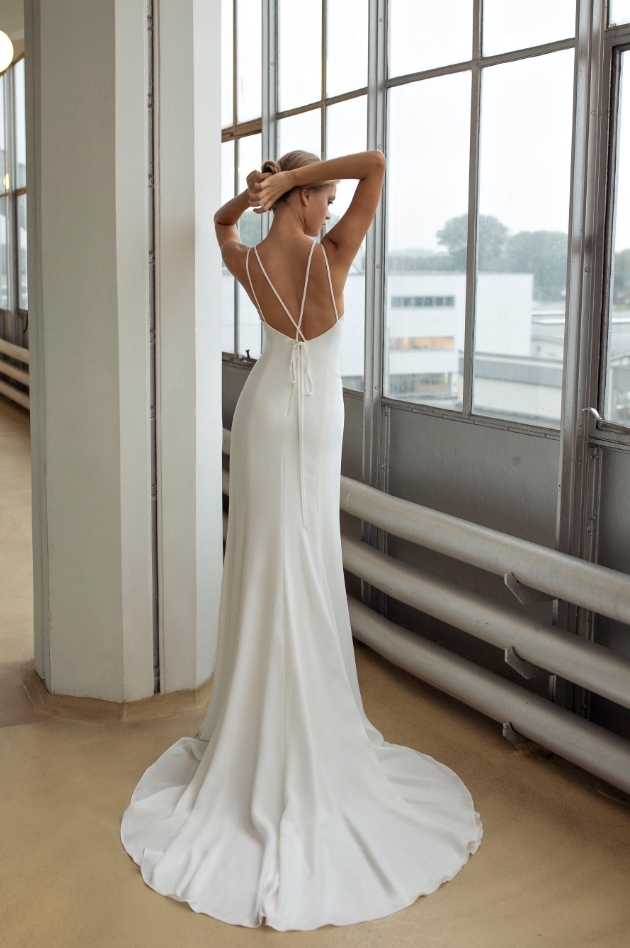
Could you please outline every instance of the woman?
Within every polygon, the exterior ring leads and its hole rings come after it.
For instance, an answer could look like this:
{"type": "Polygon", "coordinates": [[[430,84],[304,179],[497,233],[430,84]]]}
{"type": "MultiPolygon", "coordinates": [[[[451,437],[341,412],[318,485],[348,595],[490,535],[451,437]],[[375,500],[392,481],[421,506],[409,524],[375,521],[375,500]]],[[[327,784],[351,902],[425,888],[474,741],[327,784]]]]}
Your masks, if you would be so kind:
{"type": "Polygon", "coordinates": [[[343,576],[339,524],[339,502],[343,404],[338,358],[345,279],[375,213],[382,187],[386,162],[380,152],[367,152],[322,162],[306,152],[293,152],[248,176],[248,190],[225,204],[215,215],[217,236],[226,265],[248,292],[264,323],[265,346],[244,387],[234,414],[231,441],[230,509],[221,602],[218,653],[210,706],[197,738],[182,738],[144,773],[122,821],[122,841],[150,887],[224,921],[254,927],[264,922],[277,930],[304,930],[363,921],[394,913],[453,877],[479,845],[482,829],[467,789],[449,768],[412,749],[387,744],[365,716],[359,692],[343,576]],[[275,214],[268,236],[254,249],[242,245],[236,223],[248,207],[275,214]],[[321,241],[317,241],[341,178],[360,180],[348,211],[321,241]]]}

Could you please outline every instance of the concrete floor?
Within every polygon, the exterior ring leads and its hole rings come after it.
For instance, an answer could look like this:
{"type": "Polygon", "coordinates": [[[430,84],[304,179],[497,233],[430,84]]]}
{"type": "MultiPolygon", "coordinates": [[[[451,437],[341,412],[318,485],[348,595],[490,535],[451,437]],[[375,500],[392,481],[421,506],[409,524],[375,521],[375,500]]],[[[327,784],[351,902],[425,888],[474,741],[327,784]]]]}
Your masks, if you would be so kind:
{"type": "Polygon", "coordinates": [[[32,634],[28,417],[0,396],[0,892],[0,937],[3,948],[191,948],[269,946],[349,948],[530,948],[627,948],[630,943],[630,805],[627,797],[570,765],[527,744],[516,750],[500,736],[499,726],[400,671],[364,647],[356,647],[359,672],[367,713],[390,741],[414,746],[451,766],[469,786],[484,823],[485,834],[480,849],[452,882],[393,917],[365,924],[306,933],[278,933],[269,929],[249,930],[221,923],[148,890],[118,841],[119,820],[138,778],[163,750],[183,734],[195,734],[202,710],[140,723],[92,723],[53,718],[33,709],[21,685],[32,661],[32,634]]]}

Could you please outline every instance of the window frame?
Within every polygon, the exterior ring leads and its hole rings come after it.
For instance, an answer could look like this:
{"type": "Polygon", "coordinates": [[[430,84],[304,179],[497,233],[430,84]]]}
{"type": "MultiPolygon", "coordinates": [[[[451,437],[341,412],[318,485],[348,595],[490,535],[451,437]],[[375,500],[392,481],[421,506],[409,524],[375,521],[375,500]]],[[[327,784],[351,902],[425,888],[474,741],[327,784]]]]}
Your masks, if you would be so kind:
{"type": "MultiPolygon", "coordinates": [[[[368,115],[367,147],[387,151],[388,90],[398,86],[468,70],[472,79],[470,137],[463,396],[462,411],[386,397],[383,390],[384,369],[387,193],[386,188],[366,240],[365,352],[363,393],[345,390],[346,395],[364,398],[364,477],[368,483],[381,484],[383,444],[387,412],[393,407],[566,441],[566,408],[576,384],[569,353],[575,331],[569,324],[579,305],[575,280],[576,252],[572,247],[571,222],[577,220],[577,195],[587,189],[600,189],[602,166],[610,167],[612,145],[610,115],[613,102],[613,49],[630,39],[630,23],[609,28],[607,0],[577,0],[575,36],[557,41],[491,56],[482,56],[482,28],[483,0],[473,0],[473,48],[470,60],[394,77],[387,75],[388,0],[369,0],[367,86],[328,98],[326,88],[327,1],[322,2],[322,65],[321,98],[289,110],[277,111],[278,0],[262,0],[262,117],[239,125],[236,121],[237,31],[236,0],[232,0],[233,32],[233,124],[222,130],[222,141],[235,140],[235,190],[237,186],[239,140],[249,135],[261,133],[263,154],[277,158],[277,124],[281,119],[316,110],[320,112],[322,155],[327,151],[327,107],[366,94],[368,115]],[[565,344],[563,367],[563,414],[560,430],[536,424],[475,414],[472,409],[475,318],[479,155],[482,70],[488,67],[535,57],[567,49],[575,50],[573,134],[565,344]],[[586,74],[591,84],[596,79],[601,113],[605,118],[597,157],[590,151],[587,158],[580,140],[583,119],[579,116],[586,74]]],[[[598,340],[589,365],[591,387],[596,386],[598,411],[603,408],[605,352],[608,315],[604,303],[610,261],[594,249],[599,297],[590,317],[589,339],[598,340]]],[[[630,445],[630,429],[602,420],[594,421],[598,436],[614,435],[630,445]]],[[[603,201],[600,193],[597,226],[610,235],[610,196],[607,191],[603,201]]],[[[235,351],[223,357],[241,363],[250,361],[238,355],[238,302],[235,298],[235,351]]],[[[606,174],[604,190],[610,187],[610,174],[606,174]]],[[[270,224],[263,218],[263,236],[270,224]]]]}
{"type": "Polygon", "coordinates": [[[630,447],[630,426],[612,421],[606,417],[609,335],[611,315],[611,290],[614,256],[614,228],[616,203],[617,157],[620,111],[620,83],[622,54],[627,53],[626,69],[630,68],[630,23],[619,27],[609,28],[604,37],[602,97],[601,108],[605,110],[606,120],[600,130],[600,149],[606,165],[599,202],[601,207],[598,225],[603,235],[603,245],[600,264],[595,271],[601,278],[595,291],[601,300],[601,325],[599,338],[594,341],[594,348],[591,354],[593,365],[591,374],[595,377],[595,396],[592,400],[596,405],[599,417],[593,415],[597,436],[608,443],[622,443],[630,447]]]}
{"type": "Polygon", "coordinates": [[[3,85],[5,133],[5,175],[8,175],[8,189],[3,179],[0,183],[3,189],[0,193],[0,198],[7,198],[7,308],[0,308],[2,323],[0,334],[4,339],[22,347],[28,348],[28,309],[20,306],[19,238],[18,203],[19,197],[27,194],[26,186],[15,188],[17,177],[15,78],[15,66],[25,58],[21,55],[15,59],[2,75],[3,85]]]}

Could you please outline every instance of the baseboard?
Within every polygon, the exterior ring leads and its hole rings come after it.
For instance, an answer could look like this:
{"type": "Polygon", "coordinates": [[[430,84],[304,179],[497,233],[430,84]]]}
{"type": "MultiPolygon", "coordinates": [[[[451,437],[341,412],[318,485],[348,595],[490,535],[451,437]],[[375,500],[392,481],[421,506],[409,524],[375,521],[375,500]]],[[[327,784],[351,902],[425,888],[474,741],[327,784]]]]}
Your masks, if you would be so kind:
{"type": "Polygon", "coordinates": [[[41,679],[34,669],[24,680],[24,688],[31,703],[35,709],[52,716],[69,719],[88,721],[105,721],[131,723],[205,710],[208,703],[212,682],[211,678],[200,685],[197,689],[181,691],[154,696],[139,700],[121,703],[92,698],[50,693],[41,679]]]}

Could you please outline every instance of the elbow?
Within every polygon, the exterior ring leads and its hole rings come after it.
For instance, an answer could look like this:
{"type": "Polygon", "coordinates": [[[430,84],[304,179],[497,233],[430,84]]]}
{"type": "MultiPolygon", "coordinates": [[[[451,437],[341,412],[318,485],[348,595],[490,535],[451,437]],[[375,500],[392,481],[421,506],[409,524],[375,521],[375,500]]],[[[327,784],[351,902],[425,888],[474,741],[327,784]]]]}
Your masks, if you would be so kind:
{"type": "Polygon", "coordinates": [[[383,152],[379,150],[373,150],[369,152],[371,157],[374,162],[375,167],[381,170],[384,170],[386,166],[386,160],[385,156],[383,152]]]}

